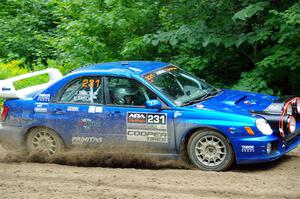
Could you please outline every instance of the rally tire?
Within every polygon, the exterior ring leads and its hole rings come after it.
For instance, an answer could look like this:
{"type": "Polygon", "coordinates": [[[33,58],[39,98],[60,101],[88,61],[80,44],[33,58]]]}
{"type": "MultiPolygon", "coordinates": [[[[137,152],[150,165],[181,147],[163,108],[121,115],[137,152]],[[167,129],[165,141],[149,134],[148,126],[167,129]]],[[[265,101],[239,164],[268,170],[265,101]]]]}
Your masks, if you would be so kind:
{"type": "Polygon", "coordinates": [[[234,160],[234,154],[231,146],[229,142],[226,137],[219,133],[213,130],[207,129],[204,130],[200,130],[194,133],[190,138],[188,142],[187,149],[188,156],[191,162],[201,170],[210,171],[222,171],[226,170],[233,164],[234,160]]]}
{"type": "Polygon", "coordinates": [[[65,146],[62,140],[58,134],[53,130],[45,127],[38,127],[29,131],[26,141],[26,146],[29,153],[44,153],[50,156],[61,152],[64,151],[65,146]]]}

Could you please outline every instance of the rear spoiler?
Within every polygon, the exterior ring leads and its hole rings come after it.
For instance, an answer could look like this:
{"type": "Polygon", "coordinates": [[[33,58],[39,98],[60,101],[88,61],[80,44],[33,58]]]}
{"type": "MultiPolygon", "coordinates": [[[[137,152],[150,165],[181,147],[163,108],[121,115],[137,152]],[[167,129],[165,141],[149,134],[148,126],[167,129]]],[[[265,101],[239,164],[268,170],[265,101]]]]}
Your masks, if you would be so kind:
{"type": "Polygon", "coordinates": [[[14,77],[4,80],[0,80],[0,98],[24,98],[29,94],[46,88],[51,84],[56,81],[62,78],[63,76],[58,69],[53,68],[49,68],[44,70],[29,73],[14,77]],[[49,81],[46,83],[21,89],[20,90],[16,90],[14,86],[14,82],[15,82],[25,79],[41,75],[43,75],[44,74],[48,74],[49,76],[49,81]]]}

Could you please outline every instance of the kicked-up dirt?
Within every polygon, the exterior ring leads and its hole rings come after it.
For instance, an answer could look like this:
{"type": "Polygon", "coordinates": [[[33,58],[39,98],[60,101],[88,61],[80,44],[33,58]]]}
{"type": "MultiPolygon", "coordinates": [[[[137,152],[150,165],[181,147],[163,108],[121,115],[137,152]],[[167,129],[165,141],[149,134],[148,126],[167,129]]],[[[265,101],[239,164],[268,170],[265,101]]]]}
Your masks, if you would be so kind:
{"type": "Polygon", "coordinates": [[[235,166],[229,171],[225,172],[206,172],[195,169],[179,161],[172,161],[153,159],[148,159],[145,157],[131,156],[124,154],[106,154],[102,157],[100,153],[91,152],[75,153],[70,152],[51,159],[44,159],[38,156],[29,156],[24,153],[14,153],[8,152],[0,147],[0,199],[10,198],[36,198],[40,199],[45,198],[117,198],[140,198],[144,199],[153,198],[182,198],[186,199],[191,198],[291,198],[300,199],[300,148],[274,162],[253,165],[235,166]]]}

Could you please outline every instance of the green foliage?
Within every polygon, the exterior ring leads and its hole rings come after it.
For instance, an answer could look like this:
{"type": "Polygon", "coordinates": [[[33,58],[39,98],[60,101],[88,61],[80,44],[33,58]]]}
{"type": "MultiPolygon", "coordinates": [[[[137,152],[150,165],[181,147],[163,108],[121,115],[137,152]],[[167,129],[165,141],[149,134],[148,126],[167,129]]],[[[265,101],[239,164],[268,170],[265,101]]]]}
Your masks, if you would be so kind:
{"type": "Polygon", "coordinates": [[[258,12],[264,10],[264,8],[270,3],[267,1],[262,1],[264,2],[259,2],[252,4],[251,4],[245,8],[237,12],[236,12],[232,18],[234,20],[240,19],[241,20],[245,20],[253,16],[258,12]]]}
{"type": "Polygon", "coordinates": [[[154,30],[157,23],[155,14],[157,9],[155,3],[149,0],[140,1],[120,0],[109,1],[89,0],[80,0],[73,3],[68,1],[58,2],[58,8],[54,13],[61,21],[58,25],[56,32],[57,35],[50,40],[53,46],[55,46],[58,58],[62,60],[62,63],[71,69],[89,63],[118,60],[124,57],[138,59],[142,56],[147,53],[141,44],[143,35],[154,30]]]}
{"type": "Polygon", "coordinates": [[[91,63],[121,60],[160,60],[174,63],[219,87],[239,89],[274,94],[300,94],[300,2],[295,0],[285,1],[241,0],[234,1],[182,0],[81,0],[74,1],[64,0],[30,0],[26,1],[18,0],[2,0],[0,10],[1,40],[0,61],[11,64],[11,60],[17,59],[23,61],[16,67],[40,70],[46,67],[52,67],[59,68],[65,75],[70,70],[91,63]]]}
{"type": "MultiPolygon", "coordinates": [[[[0,63],[0,80],[6,79],[12,77],[28,73],[31,72],[27,69],[18,67],[22,64],[22,61],[18,60],[12,60],[11,62],[5,63],[0,63]]],[[[49,76],[45,74],[46,75],[42,75],[35,77],[29,78],[15,82],[15,84],[14,85],[17,90],[20,89],[36,85],[43,83],[45,83],[49,81],[49,76]]],[[[41,68],[39,66],[35,66],[34,69],[37,70],[41,68]]]]}
{"type": "Polygon", "coordinates": [[[34,63],[39,59],[44,61],[48,58],[52,57],[52,52],[53,50],[48,41],[48,37],[52,34],[56,26],[54,21],[55,19],[52,14],[55,5],[50,1],[38,0],[28,0],[24,1],[20,0],[1,0],[0,13],[0,33],[1,37],[0,42],[1,49],[0,50],[0,60],[7,61],[26,58],[26,63],[34,63]]]}

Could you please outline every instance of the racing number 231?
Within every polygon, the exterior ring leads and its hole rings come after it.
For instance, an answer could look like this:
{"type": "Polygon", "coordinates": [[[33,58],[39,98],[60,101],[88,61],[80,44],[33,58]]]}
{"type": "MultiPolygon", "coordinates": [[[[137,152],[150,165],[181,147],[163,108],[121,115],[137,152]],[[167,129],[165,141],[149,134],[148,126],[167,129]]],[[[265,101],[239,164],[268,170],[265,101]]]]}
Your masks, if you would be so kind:
{"type": "Polygon", "coordinates": [[[166,115],[162,114],[148,114],[147,119],[147,123],[150,124],[165,124],[166,122],[166,115]]]}
{"type": "Polygon", "coordinates": [[[94,88],[95,86],[98,87],[99,87],[100,83],[100,80],[98,79],[84,79],[82,82],[82,88],[87,88],[89,86],[90,88],[94,88]]]}

